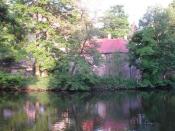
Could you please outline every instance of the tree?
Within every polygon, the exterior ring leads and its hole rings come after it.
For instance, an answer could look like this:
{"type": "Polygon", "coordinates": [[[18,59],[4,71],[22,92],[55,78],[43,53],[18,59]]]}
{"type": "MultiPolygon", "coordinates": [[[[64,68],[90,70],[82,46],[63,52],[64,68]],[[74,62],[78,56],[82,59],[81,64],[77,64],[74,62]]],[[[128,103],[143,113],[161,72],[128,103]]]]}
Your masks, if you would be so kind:
{"type": "Polygon", "coordinates": [[[144,16],[142,20],[140,20],[140,30],[134,34],[133,38],[132,39],[129,44],[129,49],[131,64],[136,66],[141,71],[142,75],[142,81],[144,86],[156,86],[169,83],[173,76],[172,76],[175,69],[175,44],[174,34],[172,30],[173,28],[172,14],[175,14],[172,10],[172,6],[170,5],[167,9],[155,8],[148,9],[147,13],[144,16]]]}
{"type": "Polygon", "coordinates": [[[5,3],[1,1],[0,4],[0,30],[1,28],[0,37],[0,47],[1,45],[0,52],[0,62],[6,61],[7,62],[11,62],[17,60],[20,54],[21,49],[22,45],[23,35],[22,33],[23,29],[16,19],[15,20],[15,15],[5,3]]]}
{"type": "Polygon", "coordinates": [[[78,13],[73,1],[69,1],[65,0],[61,1],[41,0],[36,1],[34,0],[24,1],[26,0],[16,0],[10,5],[13,10],[17,15],[17,19],[25,29],[26,36],[25,47],[26,51],[35,59],[35,74],[38,76],[42,75],[42,73],[46,73],[53,70],[57,63],[58,62],[56,56],[60,55],[62,54],[56,54],[61,52],[61,48],[66,46],[67,40],[67,38],[71,35],[71,31],[74,30],[73,24],[75,24],[78,16],[78,13]],[[55,50],[60,50],[56,53],[55,50]]]}
{"type": "Polygon", "coordinates": [[[102,18],[101,22],[103,22],[104,26],[102,29],[103,29],[103,31],[107,34],[111,34],[113,38],[122,37],[128,36],[127,35],[129,31],[129,24],[127,15],[125,13],[122,5],[117,5],[110,8],[110,9],[105,12],[105,16],[103,17],[102,18]]]}
{"type": "Polygon", "coordinates": [[[86,11],[77,6],[77,1],[73,0],[16,0],[10,1],[4,0],[5,2],[0,2],[0,27],[2,30],[0,33],[0,61],[6,59],[16,61],[18,54],[22,55],[23,60],[30,59],[35,61],[35,65],[34,67],[36,76],[40,77],[44,75],[50,75],[47,80],[53,78],[50,83],[55,82],[57,83],[55,85],[64,87],[68,89],[72,88],[76,89],[81,88],[85,89],[88,84],[89,88],[94,82],[93,75],[91,68],[98,60],[99,55],[93,47],[95,47],[91,45],[96,43],[92,41],[92,44],[87,45],[87,42],[91,40],[92,36],[98,31],[93,27],[91,22],[86,11]],[[90,58],[91,60],[86,59],[90,58]]]}

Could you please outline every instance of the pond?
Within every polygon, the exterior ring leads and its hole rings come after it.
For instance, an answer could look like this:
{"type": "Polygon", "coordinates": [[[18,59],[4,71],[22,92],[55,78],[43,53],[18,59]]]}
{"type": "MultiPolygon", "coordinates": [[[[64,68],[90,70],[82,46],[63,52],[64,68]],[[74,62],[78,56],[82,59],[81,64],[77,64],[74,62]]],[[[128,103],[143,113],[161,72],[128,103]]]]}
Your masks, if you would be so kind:
{"type": "Polygon", "coordinates": [[[136,91],[128,92],[120,92],[86,93],[70,93],[72,94],[64,93],[8,93],[0,92],[0,131],[175,131],[175,92],[134,92],[136,91]]]}

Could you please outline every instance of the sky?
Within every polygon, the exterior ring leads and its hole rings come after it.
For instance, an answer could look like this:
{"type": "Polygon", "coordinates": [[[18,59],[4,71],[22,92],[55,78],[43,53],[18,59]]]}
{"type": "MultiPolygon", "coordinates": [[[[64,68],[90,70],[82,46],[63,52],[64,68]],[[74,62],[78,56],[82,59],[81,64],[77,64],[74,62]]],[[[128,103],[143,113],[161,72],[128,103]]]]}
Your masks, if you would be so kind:
{"type": "Polygon", "coordinates": [[[92,19],[95,16],[99,17],[103,15],[103,12],[109,8],[111,6],[119,4],[124,5],[125,9],[126,12],[129,17],[129,21],[132,25],[132,23],[136,23],[137,24],[139,20],[143,15],[146,11],[146,9],[150,6],[158,6],[167,7],[168,5],[172,0],[82,0],[82,6],[87,9],[92,19]]]}

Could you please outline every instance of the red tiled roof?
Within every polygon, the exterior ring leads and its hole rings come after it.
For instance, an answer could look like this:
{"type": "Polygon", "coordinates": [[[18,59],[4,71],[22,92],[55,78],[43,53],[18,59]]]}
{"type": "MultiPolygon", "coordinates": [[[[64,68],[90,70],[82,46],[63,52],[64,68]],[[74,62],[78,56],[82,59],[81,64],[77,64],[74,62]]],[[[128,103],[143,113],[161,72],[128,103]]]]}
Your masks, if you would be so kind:
{"type": "Polygon", "coordinates": [[[128,41],[123,39],[98,39],[97,41],[96,39],[97,46],[97,50],[101,53],[110,53],[119,52],[126,53],[128,52],[128,48],[127,47],[128,41]]]}

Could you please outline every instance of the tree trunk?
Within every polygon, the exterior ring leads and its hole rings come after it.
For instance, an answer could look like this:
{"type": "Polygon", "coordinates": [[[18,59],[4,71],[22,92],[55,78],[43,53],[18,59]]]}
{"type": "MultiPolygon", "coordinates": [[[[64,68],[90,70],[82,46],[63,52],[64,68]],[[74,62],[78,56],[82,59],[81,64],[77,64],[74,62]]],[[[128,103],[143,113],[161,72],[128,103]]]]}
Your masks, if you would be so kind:
{"type": "Polygon", "coordinates": [[[70,74],[73,75],[75,74],[76,64],[76,62],[74,62],[71,69],[70,74]]]}
{"type": "Polygon", "coordinates": [[[39,64],[35,63],[35,71],[34,69],[35,73],[35,76],[40,77],[41,75],[41,73],[39,64]]]}

